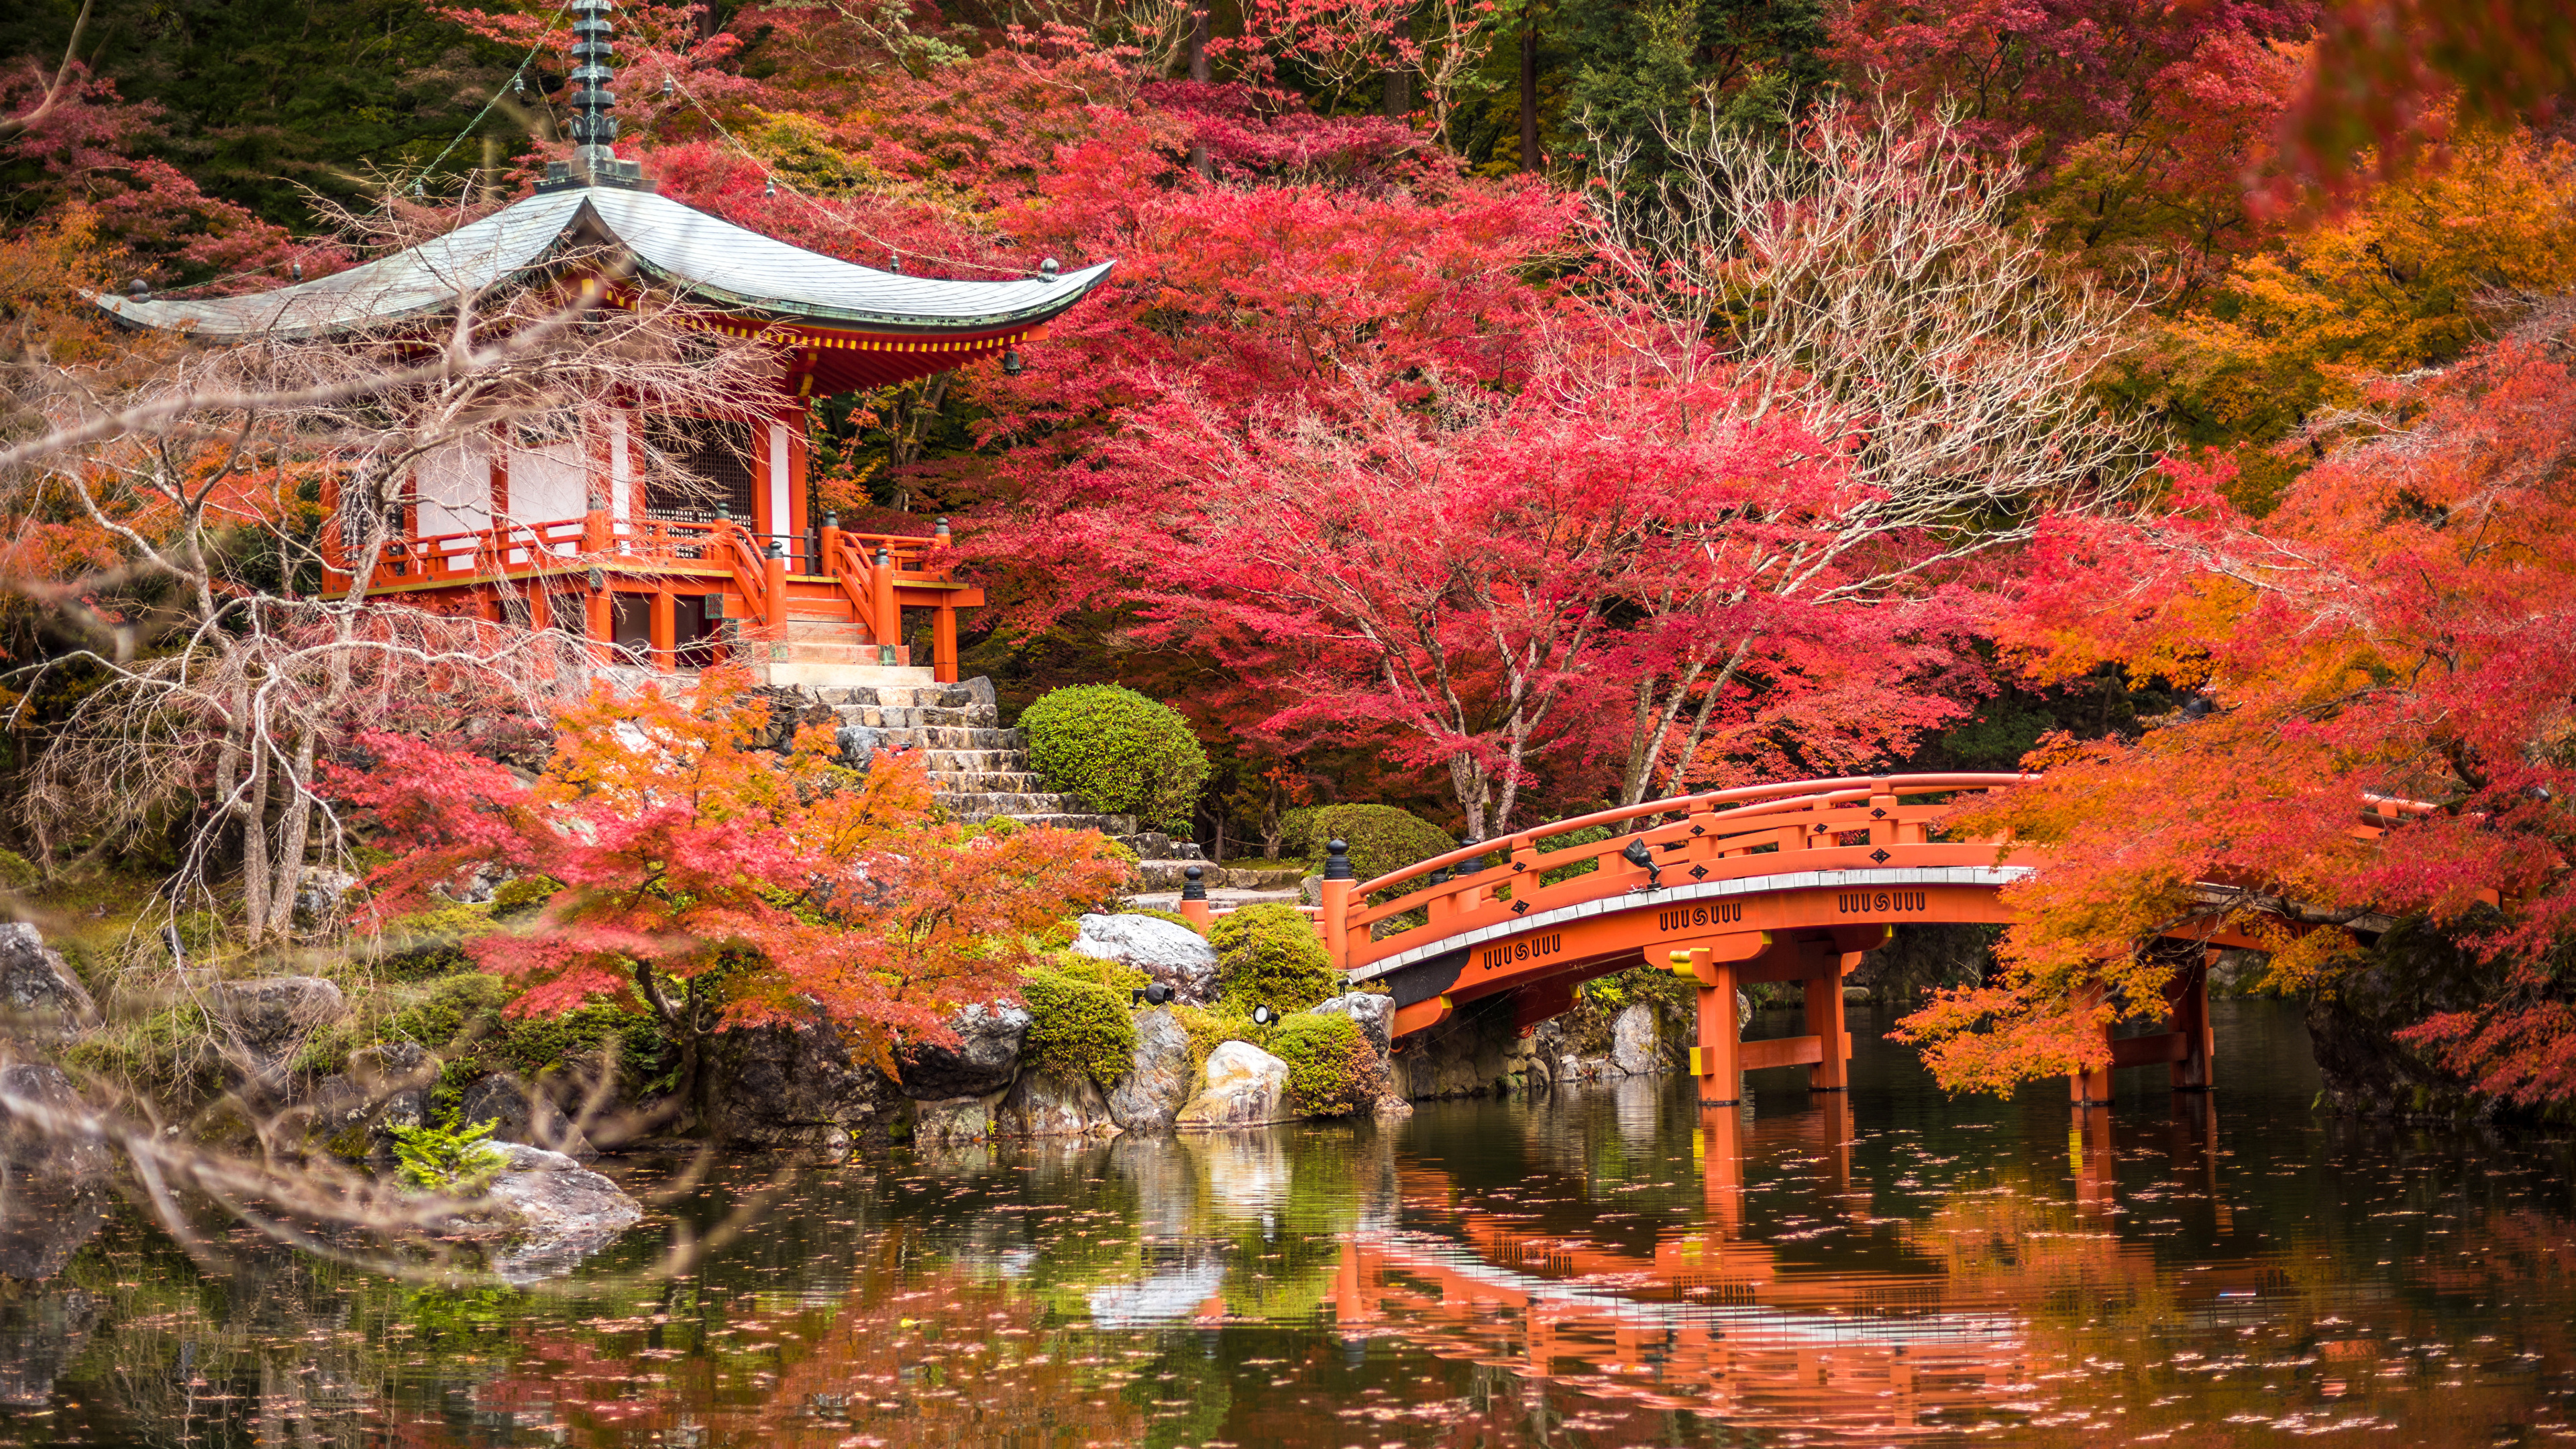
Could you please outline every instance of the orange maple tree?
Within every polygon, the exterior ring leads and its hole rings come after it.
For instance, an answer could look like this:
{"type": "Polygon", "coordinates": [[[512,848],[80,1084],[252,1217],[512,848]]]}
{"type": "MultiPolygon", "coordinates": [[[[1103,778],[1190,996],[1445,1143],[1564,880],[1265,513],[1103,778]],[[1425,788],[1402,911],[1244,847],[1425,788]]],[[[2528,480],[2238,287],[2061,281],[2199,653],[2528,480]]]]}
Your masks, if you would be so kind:
{"type": "Polygon", "coordinates": [[[2110,662],[2199,692],[2186,708],[2136,740],[2042,742],[2045,779],[1975,808],[1960,824],[2047,845],[2044,869],[2007,893],[2024,919],[2005,939],[1995,981],[1945,993],[1901,1026],[1953,1088],[1994,1088],[2107,1060],[2100,1027],[2124,1015],[2157,1014],[2174,966],[2141,942],[2199,919],[2226,918],[2273,937],[2276,983],[2327,992],[2356,947],[2338,923],[2371,914],[2423,917],[2501,968],[2499,994],[2474,1009],[2437,1014],[2400,1035],[2484,1091],[2527,1106],[2576,1098],[2576,1005],[2557,971],[2576,919],[2576,501],[2575,306],[2562,298],[2450,371],[2375,384],[2336,449],[2294,483],[2272,515],[2249,519],[2225,501],[2226,469],[2171,463],[2164,511],[2142,522],[2065,518],[2043,536],[2001,635],[2040,681],[2059,681],[2110,662]]]}
{"type": "Polygon", "coordinates": [[[772,711],[738,670],[710,670],[684,691],[617,693],[604,684],[557,713],[553,759],[532,783],[492,760],[402,734],[364,735],[373,768],[335,767],[329,785],[344,800],[374,812],[400,855],[369,878],[379,913],[436,904],[440,888],[480,869],[549,877],[562,887],[524,928],[480,937],[469,947],[480,965],[525,987],[511,1009],[524,1016],[562,1012],[594,1000],[642,1001],[681,1047],[683,1083],[690,1082],[704,1037],[729,1027],[824,1017],[886,1067],[898,1041],[950,1043],[949,1016],[966,1003],[1013,998],[1035,933],[1116,889],[1126,869],[1097,832],[947,821],[936,808],[921,757],[880,753],[862,773],[843,766],[829,725],[805,725],[783,749],[768,748],[772,711]]]}

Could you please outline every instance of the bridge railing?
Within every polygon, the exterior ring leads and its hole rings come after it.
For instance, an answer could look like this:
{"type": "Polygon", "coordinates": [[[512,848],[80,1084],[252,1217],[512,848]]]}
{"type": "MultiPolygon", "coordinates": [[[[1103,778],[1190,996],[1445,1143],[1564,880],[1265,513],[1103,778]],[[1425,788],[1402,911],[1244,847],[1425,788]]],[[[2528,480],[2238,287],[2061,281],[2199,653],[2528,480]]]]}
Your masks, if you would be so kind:
{"type": "Polygon", "coordinates": [[[1327,882],[1320,929],[1339,969],[1356,969],[1490,916],[1634,891],[1667,871],[1706,876],[1714,863],[1746,856],[1847,847],[1855,858],[1817,864],[1868,865],[1870,853],[1887,847],[1931,844],[1952,795],[2022,783],[2034,775],[1949,772],[1842,778],[1734,788],[1607,810],[1472,844],[1363,883],[1327,882]],[[1607,838],[1546,849],[1544,843],[1596,829],[1607,838]],[[1633,862],[1630,851],[1642,851],[1647,865],[1633,862]]]}

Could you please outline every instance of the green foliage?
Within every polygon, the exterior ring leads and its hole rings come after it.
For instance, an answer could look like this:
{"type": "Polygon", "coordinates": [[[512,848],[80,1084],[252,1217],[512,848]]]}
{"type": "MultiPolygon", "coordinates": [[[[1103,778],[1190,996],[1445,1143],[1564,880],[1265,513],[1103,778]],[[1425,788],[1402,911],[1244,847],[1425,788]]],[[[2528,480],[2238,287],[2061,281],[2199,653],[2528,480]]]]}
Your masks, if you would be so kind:
{"type": "Polygon", "coordinates": [[[1302,1010],[1336,994],[1336,980],[1328,954],[1312,923],[1296,908],[1278,903],[1248,906],[1217,919],[1208,938],[1219,959],[1218,992],[1229,1007],[1247,1014],[1256,1005],[1267,1004],[1280,1014],[1302,1010]]]}
{"type": "Polygon", "coordinates": [[[1640,965],[1584,982],[1576,991],[1573,1006],[1559,1019],[1569,1045],[1580,1055],[1595,1056],[1608,1052],[1612,1044],[1615,1017],[1628,1006],[1641,1003],[1651,1005],[1668,1024],[1696,1021],[1696,985],[1671,973],[1640,965]]]}
{"type": "Polygon", "coordinates": [[[1096,812],[1133,815],[1154,827],[1183,831],[1209,770],[1206,753],[1180,714],[1122,685],[1081,685],[1050,691],[1019,716],[1033,765],[1056,789],[1079,796],[1096,812]]]}
{"type": "Polygon", "coordinates": [[[1301,858],[1320,860],[1323,855],[1324,841],[1330,837],[1316,835],[1315,822],[1325,807],[1294,807],[1281,813],[1280,820],[1282,857],[1290,859],[1301,858]]]}
{"type": "Polygon", "coordinates": [[[1272,1034],[1268,1049],[1288,1065],[1288,1099],[1294,1109],[1309,1116],[1334,1117],[1350,1115],[1367,1109],[1381,1091],[1378,1058],[1355,1020],[1346,1015],[1299,1012],[1284,1019],[1272,1034]]]}
{"type": "Polygon", "coordinates": [[[1086,1077],[1105,1088],[1131,1068],[1137,1037],[1129,1009],[1130,999],[1123,990],[1043,967],[1029,972],[1022,983],[1022,1000],[1033,1018],[1023,1045],[1024,1060],[1065,1077],[1086,1077]]]}
{"type": "Polygon", "coordinates": [[[544,874],[531,874],[517,877],[503,884],[493,892],[490,908],[492,917],[504,919],[525,914],[533,914],[563,888],[561,883],[544,874]]]}
{"type": "Polygon", "coordinates": [[[1238,1010],[1232,1003],[1221,1001],[1207,1009],[1178,1003],[1170,1009],[1188,1039],[1192,1056],[1194,1073],[1203,1072],[1208,1056],[1225,1041],[1243,1041],[1264,1048],[1271,1031],[1254,1024],[1248,1013],[1248,1007],[1238,1010]]]}
{"type": "Polygon", "coordinates": [[[32,889],[41,882],[42,872],[23,855],[15,851],[0,849],[0,888],[12,891],[24,891],[32,889]]]}
{"type": "Polygon", "coordinates": [[[1146,916],[1184,926],[1195,932],[1199,927],[1179,912],[1131,905],[1120,908],[1119,914],[1128,915],[1146,916]]]}
{"type": "Polygon", "coordinates": [[[1999,700],[1985,707],[1977,718],[1943,732],[1939,740],[1952,756],[1970,767],[2011,770],[2034,748],[2040,735],[2058,724],[2048,713],[2023,708],[2007,700],[1999,700]]]}
{"type": "Polygon", "coordinates": [[[66,1063],[75,1070],[124,1081],[153,1099],[170,1104],[193,1104],[217,1093],[225,1084],[224,1064],[216,1047],[213,1024],[202,1006],[192,1000],[184,1000],[135,1020],[87,1033],[66,1051],[66,1063]]]}
{"type": "MultiPolygon", "coordinates": [[[[1609,839],[1612,832],[1606,826],[1590,826],[1543,839],[1538,843],[1543,853],[1572,850],[1582,846],[1600,843],[1609,839]]],[[[1599,858],[1592,858],[1542,871],[1539,882],[1543,886],[1551,886],[1599,870],[1599,858]]]]}
{"type": "Polygon", "coordinates": [[[1456,842],[1438,827],[1398,807],[1360,804],[1323,807],[1315,813],[1307,850],[1312,869],[1322,870],[1328,842],[1337,838],[1345,841],[1355,878],[1362,882],[1456,849],[1456,842]]]}
{"type": "Polygon", "coordinates": [[[491,908],[460,903],[395,918],[385,924],[377,945],[374,965],[379,972],[398,981],[415,981],[446,977],[476,969],[465,947],[470,940],[496,929],[491,908]]]}
{"type": "Polygon", "coordinates": [[[1570,51],[1563,113],[1568,119],[1587,118],[1612,142],[1634,141],[1646,180],[1661,174],[1669,163],[1658,122],[1671,118],[1690,125],[1714,101],[1722,124],[1761,132],[1777,131],[1798,103],[1829,89],[1834,78],[1819,54],[1827,40],[1826,6],[1819,0],[1696,0],[1680,4],[1637,5],[1625,0],[1560,0],[1549,20],[1552,41],[1570,51]]]}
{"type": "Polygon", "coordinates": [[[498,1149],[484,1140],[497,1126],[497,1120],[487,1120],[476,1124],[452,1129],[432,1125],[391,1127],[403,1181],[416,1188],[458,1196],[477,1194],[499,1171],[505,1159],[498,1149]]]}

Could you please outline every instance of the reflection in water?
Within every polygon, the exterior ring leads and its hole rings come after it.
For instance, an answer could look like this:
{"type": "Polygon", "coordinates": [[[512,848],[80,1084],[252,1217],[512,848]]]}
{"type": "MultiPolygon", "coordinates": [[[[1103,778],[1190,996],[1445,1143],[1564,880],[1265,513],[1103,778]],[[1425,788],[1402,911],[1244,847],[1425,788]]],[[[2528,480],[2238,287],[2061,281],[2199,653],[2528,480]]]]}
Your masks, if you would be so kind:
{"type": "Polygon", "coordinates": [[[1946,1100],[1860,1021],[1852,1092],[1810,1095],[1794,1070],[1757,1075],[1749,1107],[1702,1112],[1683,1083],[1620,1082],[1539,1101],[1436,1104],[1396,1128],[1312,1127],[1188,1139],[913,1152],[815,1173],[688,1280],[640,1276],[669,1234],[705,1225],[768,1179],[768,1163],[740,1162],[548,1293],[409,1289],[245,1243],[230,1275],[202,1277],[146,1227],[119,1216],[54,1279],[0,1297],[0,1438],[20,1443],[645,1446],[973,1444],[1590,1445],[1857,1442],[2227,1443],[2344,1430],[2381,1442],[2499,1444],[2564,1437],[2576,1380],[2576,1240],[2562,1143],[2382,1127],[2318,1118],[2296,1017],[2271,1004],[2220,1004],[2220,1094],[2169,1095],[2157,1070],[2134,1072],[2121,1107],[2073,1114],[2054,1091],[2011,1102],[1946,1100]]]}

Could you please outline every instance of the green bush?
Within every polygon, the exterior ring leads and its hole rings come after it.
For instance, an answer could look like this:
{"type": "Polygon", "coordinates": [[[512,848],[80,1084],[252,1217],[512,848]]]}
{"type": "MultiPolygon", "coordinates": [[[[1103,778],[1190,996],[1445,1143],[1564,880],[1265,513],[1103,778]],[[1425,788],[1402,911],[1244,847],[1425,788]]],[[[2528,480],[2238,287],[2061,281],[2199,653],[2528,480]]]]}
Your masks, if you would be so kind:
{"type": "Polygon", "coordinates": [[[1220,1002],[1211,1008],[1201,1008],[1178,1003],[1170,1009],[1188,1039],[1192,1055],[1194,1076],[1203,1072],[1208,1056],[1225,1041],[1243,1041],[1258,1046],[1264,1046],[1270,1031],[1253,1023],[1246,1009],[1238,1013],[1230,1003],[1220,1002]]]}
{"type": "Polygon", "coordinates": [[[1294,807],[1280,815],[1281,850],[1283,859],[1322,858],[1325,838],[1315,834],[1315,820],[1325,807],[1294,807]]]}
{"type": "Polygon", "coordinates": [[[1267,1049],[1287,1064],[1289,1105],[1306,1116],[1343,1117],[1367,1109],[1380,1093],[1378,1059],[1353,1017],[1299,1012],[1284,1019],[1273,1033],[1267,1049]]]}
{"type": "Polygon", "coordinates": [[[1316,813],[1307,853],[1313,870],[1322,870],[1329,840],[1340,839],[1346,843],[1355,879],[1364,882],[1456,849],[1456,842],[1437,826],[1397,807],[1366,804],[1327,806],[1316,813]]]}
{"type": "Polygon", "coordinates": [[[1086,1077],[1105,1088],[1130,1070],[1138,1037],[1129,1013],[1130,997],[1120,989],[1043,967],[1026,973],[1021,994],[1032,1021],[1022,1046],[1024,1060],[1064,1077],[1086,1077]]]}
{"type": "Polygon", "coordinates": [[[12,891],[28,891],[41,884],[42,872],[23,855],[15,851],[0,849],[0,888],[12,891]]]}
{"type": "Polygon", "coordinates": [[[1281,1014],[1305,1009],[1337,993],[1336,980],[1327,951],[1313,924],[1295,907],[1279,904],[1248,906],[1216,919],[1208,938],[1219,959],[1218,990],[1226,1004],[1243,1012],[1265,1003],[1281,1014]]]}
{"type": "Polygon", "coordinates": [[[482,906],[453,904],[387,921],[377,946],[375,965],[384,974],[397,980],[420,981],[473,971],[474,964],[466,948],[469,941],[496,929],[491,910],[482,906]]]}
{"type": "Polygon", "coordinates": [[[483,1140],[497,1127],[497,1119],[454,1129],[431,1126],[395,1126],[391,1129],[404,1180],[417,1189],[468,1197],[480,1191],[499,1172],[504,1160],[498,1148],[483,1140]]]}
{"type": "Polygon", "coordinates": [[[1094,812],[1135,815],[1148,826],[1183,832],[1210,769],[1205,751],[1180,714],[1132,690],[1112,685],[1085,685],[1050,691],[1021,714],[1018,724],[1028,744],[1032,766],[1057,789],[1081,797],[1094,812]]]}
{"type": "MultiPolygon", "coordinates": [[[[1611,838],[1611,831],[1605,826],[1591,826],[1550,837],[1543,837],[1537,842],[1541,855],[1575,850],[1583,846],[1601,843],[1611,838]]],[[[1600,863],[1597,857],[1541,871],[1540,882],[1541,886],[1552,886],[1598,870],[1600,863]]]]}
{"type": "Polygon", "coordinates": [[[563,888],[561,883],[544,874],[532,874],[514,878],[494,890],[490,904],[491,914],[497,918],[507,918],[523,914],[533,914],[563,888]]]}

